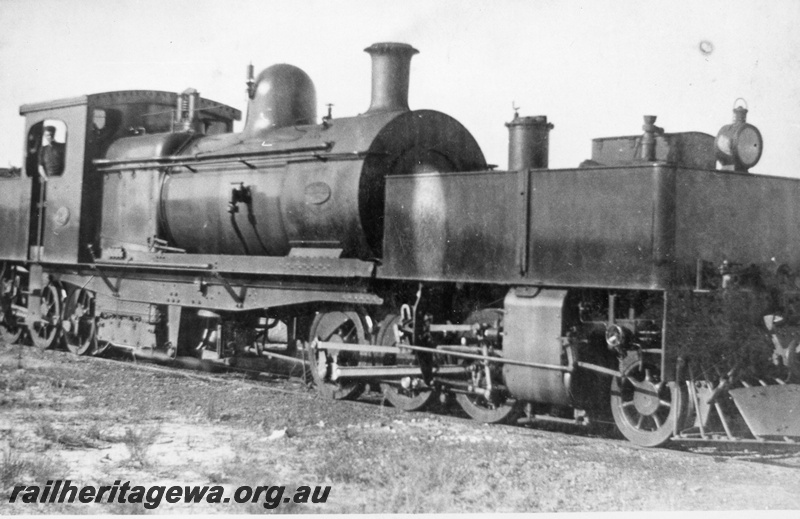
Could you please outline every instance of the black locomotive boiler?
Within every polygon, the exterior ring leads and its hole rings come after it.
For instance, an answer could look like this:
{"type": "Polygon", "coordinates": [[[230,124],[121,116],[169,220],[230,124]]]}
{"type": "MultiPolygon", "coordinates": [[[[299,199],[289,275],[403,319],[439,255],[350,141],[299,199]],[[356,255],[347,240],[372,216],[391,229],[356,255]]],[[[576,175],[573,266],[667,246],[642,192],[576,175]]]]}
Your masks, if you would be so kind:
{"type": "Polygon", "coordinates": [[[63,345],[76,354],[99,354],[109,347],[129,350],[136,356],[185,362],[262,368],[291,362],[306,366],[322,396],[354,399],[367,389],[380,389],[392,404],[409,412],[452,397],[474,419],[506,423],[522,416],[589,422],[611,420],[630,441],[653,447],[669,440],[794,441],[800,436],[800,370],[797,339],[800,245],[791,237],[800,224],[800,180],[750,174],[764,146],[742,107],[716,137],[698,132],[666,133],[648,115],[640,135],[595,139],[590,159],[571,169],[548,169],[547,146],[551,125],[545,117],[516,117],[510,122],[509,171],[492,169],[471,134],[453,118],[432,110],[408,109],[409,65],[416,50],[407,44],[379,43],[365,49],[372,57],[372,100],[367,112],[353,117],[317,116],[314,84],[302,70],[282,63],[248,78],[249,102],[244,130],[232,133],[239,110],[201,98],[193,88],[178,94],[154,91],[113,92],[21,106],[26,123],[24,168],[1,177],[2,334],[7,341],[30,339],[40,349],[63,345]],[[47,172],[42,163],[45,132],[63,144],[63,170],[47,172]]]}

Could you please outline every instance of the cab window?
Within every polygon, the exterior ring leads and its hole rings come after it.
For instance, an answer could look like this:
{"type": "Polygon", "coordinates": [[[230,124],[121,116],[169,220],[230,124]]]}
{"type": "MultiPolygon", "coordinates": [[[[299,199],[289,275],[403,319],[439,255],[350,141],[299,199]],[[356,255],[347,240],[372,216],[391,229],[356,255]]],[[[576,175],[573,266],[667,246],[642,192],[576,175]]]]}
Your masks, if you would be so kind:
{"type": "Polygon", "coordinates": [[[94,143],[103,150],[119,129],[120,123],[122,119],[122,115],[119,110],[98,108],[94,108],[91,113],[90,136],[90,141],[94,143]]]}
{"type": "Polygon", "coordinates": [[[35,124],[28,133],[27,144],[26,173],[29,177],[37,175],[44,177],[57,177],[63,175],[65,167],[66,155],[67,129],[66,125],[62,120],[48,119],[35,124]]]}

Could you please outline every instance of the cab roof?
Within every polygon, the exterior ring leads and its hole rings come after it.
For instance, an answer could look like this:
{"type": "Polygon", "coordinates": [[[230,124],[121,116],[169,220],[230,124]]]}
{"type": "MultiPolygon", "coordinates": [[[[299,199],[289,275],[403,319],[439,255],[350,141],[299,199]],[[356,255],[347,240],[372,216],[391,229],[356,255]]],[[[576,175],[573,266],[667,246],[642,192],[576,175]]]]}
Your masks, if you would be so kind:
{"type": "MultiPolygon", "coordinates": [[[[19,111],[20,115],[41,111],[74,106],[89,105],[104,107],[110,107],[123,104],[154,103],[175,106],[179,94],[173,92],[149,90],[124,90],[93,94],[36,103],[22,105],[19,111]]],[[[199,110],[220,118],[239,121],[242,115],[241,111],[227,105],[207,99],[201,97],[200,101],[199,110]]]]}

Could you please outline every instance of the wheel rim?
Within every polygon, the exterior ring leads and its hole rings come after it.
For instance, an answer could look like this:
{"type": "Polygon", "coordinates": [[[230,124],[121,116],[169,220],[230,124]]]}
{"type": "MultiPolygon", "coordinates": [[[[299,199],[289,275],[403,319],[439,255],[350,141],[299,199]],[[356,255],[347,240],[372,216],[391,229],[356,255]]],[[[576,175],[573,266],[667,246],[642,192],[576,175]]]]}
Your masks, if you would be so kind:
{"type": "Polygon", "coordinates": [[[92,294],[84,289],[74,289],[70,295],[65,306],[62,327],[67,348],[73,353],[80,355],[84,355],[90,352],[96,339],[96,321],[94,317],[94,307],[92,294]]]}
{"type": "Polygon", "coordinates": [[[25,317],[14,310],[14,306],[25,308],[27,306],[22,288],[24,283],[16,268],[4,263],[0,267],[0,339],[9,344],[14,344],[19,340],[25,328],[25,317]]]}
{"type": "Polygon", "coordinates": [[[616,426],[627,439],[641,446],[652,447],[661,445],[668,441],[681,421],[685,406],[685,397],[679,384],[663,382],[659,375],[660,369],[653,364],[638,362],[625,370],[622,378],[616,377],[612,380],[611,399],[612,412],[616,426]]]}
{"type": "MultiPolygon", "coordinates": [[[[512,421],[519,416],[520,407],[517,402],[504,391],[494,391],[489,397],[480,395],[460,393],[456,395],[456,400],[460,406],[471,418],[484,423],[504,423],[512,421]]],[[[464,324],[491,323],[502,321],[503,313],[500,309],[483,309],[473,313],[465,319],[464,324]]],[[[472,369],[472,384],[474,388],[483,390],[487,389],[486,368],[479,362],[468,361],[472,369]]],[[[496,364],[490,367],[493,384],[502,379],[501,374],[496,372],[501,368],[496,364]]]]}
{"type": "Polygon", "coordinates": [[[92,356],[99,356],[103,354],[110,347],[110,343],[106,341],[95,340],[94,348],[91,349],[90,352],[92,356]]]}
{"type": "MultiPolygon", "coordinates": [[[[362,382],[332,381],[331,377],[334,366],[357,366],[359,361],[359,354],[354,352],[336,352],[321,348],[310,351],[308,358],[312,377],[319,392],[328,399],[356,399],[365,390],[362,382]]],[[[319,313],[312,323],[309,336],[311,340],[318,339],[323,342],[358,344],[368,344],[369,340],[363,318],[357,311],[335,311],[319,313]]]]}
{"type": "MultiPolygon", "coordinates": [[[[419,378],[410,378],[407,388],[402,383],[381,383],[380,387],[386,399],[395,407],[405,411],[416,411],[424,409],[437,394],[419,378]]],[[[383,321],[376,341],[377,345],[395,347],[406,341],[398,342],[396,330],[401,323],[400,315],[390,314],[383,321]]],[[[400,352],[394,356],[394,362],[389,361],[389,365],[417,365],[416,356],[411,353],[406,360],[400,352]]]]}
{"type": "Polygon", "coordinates": [[[30,336],[35,346],[41,349],[47,349],[51,348],[55,345],[59,335],[61,320],[61,292],[57,286],[53,283],[49,283],[42,290],[40,310],[36,320],[29,327],[30,336]]]}
{"type": "MultiPolygon", "coordinates": [[[[498,394],[489,399],[484,396],[460,393],[456,395],[456,400],[460,406],[471,418],[481,422],[494,424],[501,423],[506,423],[514,420],[519,414],[519,407],[516,401],[506,395],[498,394]]],[[[485,389],[485,382],[478,388],[485,389]]]]}

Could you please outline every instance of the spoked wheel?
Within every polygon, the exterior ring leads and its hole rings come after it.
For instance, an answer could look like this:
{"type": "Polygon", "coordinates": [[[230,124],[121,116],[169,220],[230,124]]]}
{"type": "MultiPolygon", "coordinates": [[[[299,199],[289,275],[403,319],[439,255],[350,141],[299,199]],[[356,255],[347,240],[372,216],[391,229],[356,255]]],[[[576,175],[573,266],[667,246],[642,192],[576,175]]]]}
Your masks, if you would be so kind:
{"type": "MultiPolygon", "coordinates": [[[[364,387],[362,382],[342,381],[335,381],[331,378],[336,367],[341,366],[358,366],[360,355],[356,352],[319,348],[314,348],[309,351],[310,371],[317,388],[324,397],[332,399],[355,399],[363,393],[364,387]]],[[[310,328],[309,336],[312,344],[315,338],[323,342],[358,344],[369,344],[369,339],[363,317],[355,310],[324,312],[317,314],[310,328]]]]}
{"type": "Polygon", "coordinates": [[[17,267],[4,263],[0,265],[0,339],[7,344],[13,344],[19,341],[25,328],[25,319],[20,309],[26,308],[27,304],[23,290],[27,285],[24,280],[24,272],[19,271],[17,267]]]}
{"type": "MultiPolygon", "coordinates": [[[[381,389],[386,399],[395,407],[404,411],[416,411],[424,409],[432,399],[436,398],[436,393],[419,377],[409,377],[397,383],[381,383],[381,389]]],[[[381,322],[381,328],[376,341],[377,345],[395,347],[405,342],[404,338],[398,341],[397,327],[401,324],[401,316],[394,314],[390,314],[381,322]]],[[[405,354],[398,351],[396,355],[394,364],[411,365],[417,365],[416,356],[409,352],[405,354]]]]}
{"type": "Polygon", "coordinates": [[[35,316],[33,323],[29,325],[29,331],[33,344],[37,347],[44,350],[54,347],[59,337],[61,326],[61,317],[62,299],[60,287],[51,281],[42,289],[40,310],[39,315],[35,316]]]}
{"type": "MultiPolygon", "coordinates": [[[[508,423],[513,421],[521,415],[521,406],[504,390],[493,389],[488,395],[481,395],[460,393],[456,394],[456,400],[464,411],[472,418],[483,423],[508,423]]],[[[463,322],[467,324],[483,323],[493,325],[502,321],[503,314],[502,310],[494,309],[483,309],[473,313],[463,322]]],[[[485,390],[489,387],[486,368],[481,361],[468,361],[471,375],[471,385],[474,389],[485,390]]],[[[488,371],[493,387],[502,380],[502,368],[500,364],[496,363],[490,365],[488,371]]]]}
{"type": "Polygon", "coordinates": [[[611,407],[615,424],[623,435],[632,442],[645,447],[656,447],[668,441],[677,427],[682,427],[687,409],[687,397],[685,387],[674,382],[666,383],[659,378],[660,369],[656,365],[638,361],[625,370],[622,378],[613,377],[611,391],[611,407]]]}
{"type": "Polygon", "coordinates": [[[72,291],[66,301],[62,323],[63,336],[68,350],[79,355],[90,354],[96,341],[96,321],[94,317],[94,299],[91,293],[83,289],[77,288],[72,291]]]}
{"type": "MultiPolygon", "coordinates": [[[[501,392],[489,396],[457,393],[456,400],[463,410],[474,420],[492,424],[512,422],[521,415],[521,406],[508,395],[501,392]]],[[[486,369],[482,366],[477,366],[473,376],[473,384],[476,389],[486,389],[486,379],[482,373],[486,369]]]]}

